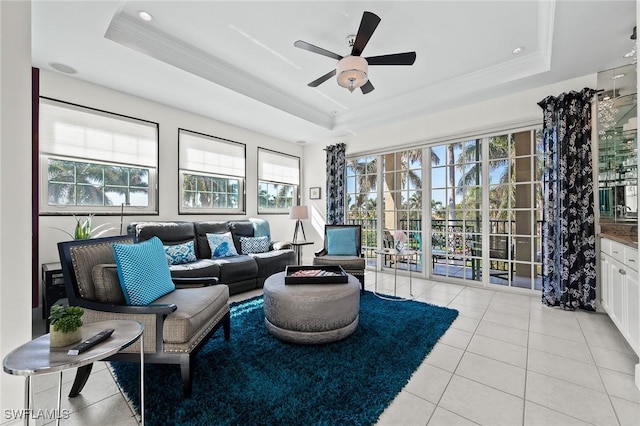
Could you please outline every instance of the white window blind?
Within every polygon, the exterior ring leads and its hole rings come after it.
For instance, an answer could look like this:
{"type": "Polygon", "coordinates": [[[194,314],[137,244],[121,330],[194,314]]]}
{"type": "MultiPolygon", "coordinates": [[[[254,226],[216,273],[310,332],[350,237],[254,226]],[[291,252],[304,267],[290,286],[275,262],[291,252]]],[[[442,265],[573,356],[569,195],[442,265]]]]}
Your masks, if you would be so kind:
{"type": "Polygon", "coordinates": [[[210,173],[220,175],[241,177],[244,178],[245,174],[245,144],[222,140],[217,138],[199,134],[180,129],[179,134],[179,166],[181,170],[210,173]]]}
{"type": "Polygon", "coordinates": [[[41,153],[52,155],[155,168],[157,164],[158,128],[157,124],[81,107],[43,98],[40,103],[39,140],[41,153]]]}
{"type": "Polygon", "coordinates": [[[293,185],[299,185],[299,158],[258,148],[258,180],[290,184],[293,185]]]}

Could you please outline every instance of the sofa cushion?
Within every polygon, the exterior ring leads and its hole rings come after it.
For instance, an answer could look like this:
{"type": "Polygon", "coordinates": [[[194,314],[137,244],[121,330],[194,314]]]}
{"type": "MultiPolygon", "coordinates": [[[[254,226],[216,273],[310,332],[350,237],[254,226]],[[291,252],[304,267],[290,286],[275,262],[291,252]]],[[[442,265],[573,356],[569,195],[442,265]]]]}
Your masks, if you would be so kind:
{"type": "Polygon", "coordinates": [[[328,255],[337,256],[356,256],[356,232],[355,228],[331,228],[326,230],[327,248],[328,255]]]}
{"type": "Polygon", "coordinates": [[[147,305],[164,295],[175,290],[175,286],[172,281],[163,246],[159,238],[154,237],[146,241],[132,245],[114,243],[113,248],[120,282],[126,302],[132,305],[147,305]]]}
{"type": "Polygon", "coordinates": [[[178,265],[193,262],[197,260],[195,253],[194,241],[190,241],[181,244],[167,245],[163,246],[166,254],[167,260],[169,265],[178,265]]]}
{"type": "Polygon", "coordinates": [[[228,224],[226,221],[210,221],[208,222],[194,222],[194,226],[196,242],[196,256],[200,259],[211,259],[212,256],[208,241],[206,234],[209,233],[225,233],[229,231],[228,224]]]}
{"type": "Polygon", "coordinates": [[[269,251],[270,242],[268,236],[256,237],[243,237],[239,237],[241,248],[241,253],[244,254],[259,253],[263,253],[269,251]]]}
{"type": "Polygon", "coordinates": [[[223,257],[236,256],[238,255],[230,232],[220,234],[206,234],[208,243],[212,254],[211,258],[214,259],[223,257]]]}
{"type": "Polygon", "coordinates": [[[257,276],[258,268],[256,261],[251,257],[247,255],[240,255],[214,259],[212,260],[220,267],[220,276],[219,274],[220,283],[230,283],[244,280],[253,279],[257,276]]]}
{"type": "Polygon", "coordinates": [[[277,250],[261,253],[249,254],[256,262],[258,270],[257,276],[265,278],[279,272],[284,271],[287,265],[293,265],[296,263],[296,259],[294,251],[290,249],[283,250],[277,250]]]}
{"type": "Polygon", "coordinates": [[[202,287],[183,289],[178,289],[158,299],[155,303],[164,304],[173,304],[177,305],[177,310],[167,316],[163,326],[163,342],[168,343],[183,343],[187,342],[210,321],[219,311],[223,311],[228,302],[229,290],[226,285],[214,285],[202,287]]]}
{"type": "Polygon", "coordinates": [[[155,236],[159,238],[163,243],[169,245],[183,243],[195,240],[195,232],[193,222],[141,222],[135,224],[135,234],[138,241],[145,241],[150,239],[155,236]]]}
{"type": "Polygon", "coordinates": [[[254,228],[253,223],[247,220],[248,221],[231,221],[228,223],[228,227],[232,234],[233,239],[236,249],[240,253],[241,251],[241,244],[239,238],[242,237],[254,237],[254,228]]]}
{"type": "Polygon", "coordinates": [[[199,259],[194,262],[177,265],[170,265],[169,267],[172,277],[187,278],[218,277],[219,277],[220,271],[219,266],[210,259],[199,259]]]}
{"type": "Polygon", "coordinates": [[[126,304],[125,299],[119,279],[116,264],[100,264],[92,267],[92,275],[95,294],[95,301],[114,304],[126,304]]]}

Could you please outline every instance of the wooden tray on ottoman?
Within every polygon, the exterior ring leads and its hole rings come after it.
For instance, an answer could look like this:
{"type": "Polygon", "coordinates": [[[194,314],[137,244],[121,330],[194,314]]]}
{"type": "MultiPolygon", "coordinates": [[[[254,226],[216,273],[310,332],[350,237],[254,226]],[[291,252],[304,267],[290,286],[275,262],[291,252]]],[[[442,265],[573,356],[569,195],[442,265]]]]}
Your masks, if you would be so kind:
{"type": "Polygon", "coordinates": [[[308,266],[292,266],[290,265],[286,267],[285,278],[285,284],[344,284],[348,282],[348,275],[340,265],[308,266]]]}

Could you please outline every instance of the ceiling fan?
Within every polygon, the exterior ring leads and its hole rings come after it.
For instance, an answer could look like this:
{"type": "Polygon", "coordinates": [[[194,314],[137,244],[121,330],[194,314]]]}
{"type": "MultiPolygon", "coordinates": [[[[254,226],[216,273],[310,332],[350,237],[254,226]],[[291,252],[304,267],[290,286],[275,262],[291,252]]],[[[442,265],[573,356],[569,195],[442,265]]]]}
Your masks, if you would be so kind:
{"type": "Polygon", "coordinates": [[[352,92],[357,88],[361,88],[363,94],[367,94],[375,89],[368,77],[368,65],[412,65],[416,58],[416,52],[409,52],[369,57],[360,57],[363,51],[381,20],[377,15],[371,12],[364,11],[357,35],[347,37],[348,42],[352,48],[351,54],[347,56],[342,56],[298,39],[293,46],[335,59],[339,61],[336,68],[308,84],[311,87],[316,87],[336,75],[338,84],[352,92]]]}

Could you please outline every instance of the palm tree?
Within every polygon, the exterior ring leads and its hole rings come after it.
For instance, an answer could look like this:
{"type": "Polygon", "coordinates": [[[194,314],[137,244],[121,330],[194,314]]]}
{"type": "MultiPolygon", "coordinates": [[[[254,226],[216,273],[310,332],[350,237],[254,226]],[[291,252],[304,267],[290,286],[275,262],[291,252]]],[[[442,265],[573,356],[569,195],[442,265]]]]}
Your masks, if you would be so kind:
{"type": "Polygon", "coordinates": [[[51,204],[107,206],[114,205],[113,196],[119,195],[125,198],[125,202],[129,203],[131,193],[141,193],[148,194],[148,177],[149,171],[146,169],[78,162],[64,160],[50,159],[48,163],[49,200],[51,204]]]}

